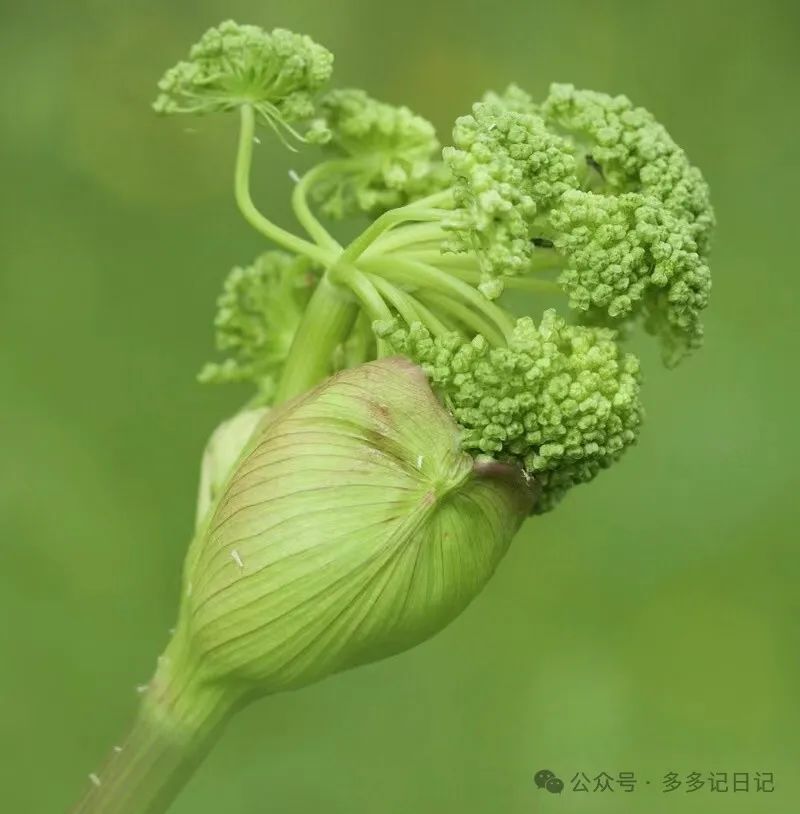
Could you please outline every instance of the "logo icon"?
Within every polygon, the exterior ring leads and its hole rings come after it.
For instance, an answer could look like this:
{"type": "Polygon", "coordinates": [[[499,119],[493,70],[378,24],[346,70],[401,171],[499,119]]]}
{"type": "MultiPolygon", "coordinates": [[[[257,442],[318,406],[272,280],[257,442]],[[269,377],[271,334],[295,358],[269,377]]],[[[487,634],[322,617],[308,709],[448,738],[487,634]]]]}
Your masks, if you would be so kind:
{"type": "Polygon", "coordinates": [[[562,793],[564,786],[563,781],[559,778],[550,770],[543,769],[536,772],[534,776],[534,782],[539,789],[545,789],[553,794],[558,794],[562,793]]]}

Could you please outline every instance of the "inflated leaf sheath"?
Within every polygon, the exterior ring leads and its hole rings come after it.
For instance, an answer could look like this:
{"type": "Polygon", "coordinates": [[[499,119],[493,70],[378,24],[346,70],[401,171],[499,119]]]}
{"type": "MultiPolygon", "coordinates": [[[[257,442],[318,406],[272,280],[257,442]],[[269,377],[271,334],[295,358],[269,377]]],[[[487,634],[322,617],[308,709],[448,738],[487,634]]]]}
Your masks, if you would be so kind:
{"type": "Polygon", "coordinates": [[[531,486],[515,468],[486,459],[477,461],[460,449],[460,429],[435,397],[420,369],[402,358],[389,358],[344,371],[311,391],[266,415],[251,437],[224,492],[192,546],[187,563],[182,619],[192,649],[210,679],[234,678],[262,693],[305,685],[334,672],[398,653],[428,638],[458,616],[489,579],[535,499],[531,486]]]}

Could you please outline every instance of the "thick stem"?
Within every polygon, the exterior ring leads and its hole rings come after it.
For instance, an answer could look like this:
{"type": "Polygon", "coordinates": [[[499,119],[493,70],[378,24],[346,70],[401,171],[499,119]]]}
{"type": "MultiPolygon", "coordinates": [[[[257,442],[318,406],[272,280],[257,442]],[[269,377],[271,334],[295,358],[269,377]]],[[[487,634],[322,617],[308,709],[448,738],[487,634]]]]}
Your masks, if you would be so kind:
{"type": "Polygon", "coordinates": [[[358,310],[358,305],[352,295],[345,287],[332,283],[327,272],[319,282],[307,306],[291,346],[276,393],[275,404],[280,404],[304,392],[326,378],[330,373],[331,359],[335,350],[348,337],[358,310]]]}
{"type": "Polygon", "coordinates": [[[114,747],[104,765],[89,777],[89,789],[72,814],[164,814],[216,741],[226,721],[242,696],[204,681],[175,639],[160,660],[160,666],[145,695],[136,720],[127,737],[114,747]]]}

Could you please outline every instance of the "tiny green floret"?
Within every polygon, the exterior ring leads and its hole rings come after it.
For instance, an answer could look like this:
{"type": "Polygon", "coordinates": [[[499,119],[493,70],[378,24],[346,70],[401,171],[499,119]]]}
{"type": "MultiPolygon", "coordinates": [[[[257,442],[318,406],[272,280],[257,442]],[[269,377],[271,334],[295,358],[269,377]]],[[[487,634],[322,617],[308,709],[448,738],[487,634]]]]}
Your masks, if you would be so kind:
{"type": "Polygon", "coordinates": [[[549,132],[541,118],[535,115],[515,112],[491,103],[477,103],[471,115],[458,118],[453,131],[454,146],[445,148],[444,159],[453,176],[454,213],[444,224],[453,234],[443,247],[445,251],[462,252],[474,251],[480,257],[482,272],[481,290],[492,299],[501,293],[503,276],[521,275],[529,265],[535,249],[531,239],[537,220],[547,213],[564,192],[577,186],[575,162],[570,146],[556,134],[549,132]]]}
{"type": "Polygon", "coordinates": [[[637,107],[624,95],[612,96],[594,91],[576,89],[573,85],[555,83],[541,108],[543,117],[562,132],[568,133],[575,144],[599,166],[608,189],[618,192],[635,191],[660,200],[675,217],[686,222],[701,254],[707,253],[714,224],[714,214],[710,203],[708,186],[699,170],[691,164],[685,152],[676,144],[667,131],[646,108],[637,107]]]}
{"type": "Polygon", "coordinates": [[[401,206],[433,189],[431,183],[433,166],[440,148],[433,124],[404,106],[394,106],[374,99],[360,89],[338,89],[327,92],[320,100],[319,107],[320,118],[316,124],[323,132],[331,133],[326,145],[326,153],[331,156],[326,171],[315,188],[314,199],[320,202],[324,213],[336,219],[361,212],[374,215],[401,206]]]}
{"type": "Polygon", "coordinates": [[[299,138],[291,123],[310,119],[314,114],[313,95],[327,83],[332,71],[333,55],[309,37],[278,28],[269,33],[254,25],[242,25],[230,20],[208,30],[190,50],[188,60],[179,62],[165,73],[158,86],[160,93],[154,104],[155,111],[166,114],[182,113],[201,114],[232,111],[244,105],[251,105],[263,121],[276,129],[280,127],[299,138]]]}
{"type": "Polygon", "coordinates": [[[199,374],[200,381],[211,383],[250,382],[256,386],[258,394],[255,400],[262,405],[271,403],[277,383],[302,316],[317,280],[307,259],[279,251],[270,251],[260,255],[250,266],[234,268],[227,277],[217,303],[215,323],[217,349],[230,355],[223,362],[207,364],[199,374]]]}
{"type": "Polygon", "coordinates": [[[708,302],[711,283],[707,254],[714,220],[705,180],[650,112],[633,106],[626,97],[576,90],[572,85],[553,85],[546,101],[540,105],[516,85],[501,94],[491,93],[454,127],[454,147],[445,149],[445,160],[453,174],[454,211],[442,224],[453,236],[441,244],[442,251],[474,255],[478,261],[481,291],[496,298],[513,277],[558,272],[556,278],[582,322],[620,328],[635,320],[661,339],[665,363],[673,365],[701,344],[703,333],[701,315],[708,302]]]}
{"type": "Polygon", "coordinates": [[[700,346],[704,334],[700,315],[708,303],[710,288],[710,270],[700,255],[688,224],[663,207],[657,199],[637,193],[625,193],[614,196],[571,189],[550,214],[551,238],[554,250],[560,255],[564,269],[557,279],[568,295],[570,306],[579,310],[587,322],[614,325],[641,314],[647,331],[661,337],[663,360],[669,365],[679,362],[686,353],[700,346]],[[658,312],[662,316],[656,322],[646,316],[658,312]]]}

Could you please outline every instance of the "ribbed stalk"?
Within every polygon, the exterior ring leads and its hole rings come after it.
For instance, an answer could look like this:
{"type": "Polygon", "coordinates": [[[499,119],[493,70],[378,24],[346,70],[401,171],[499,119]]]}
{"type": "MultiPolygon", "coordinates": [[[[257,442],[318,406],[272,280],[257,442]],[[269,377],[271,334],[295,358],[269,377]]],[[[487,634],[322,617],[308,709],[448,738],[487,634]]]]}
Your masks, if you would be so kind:
{"type": "Polygon", "coordinates": [[[330,282],[325,273],[314,291],[298,328],[281,376],[274,403],[278,405],[303,393],[330,375],[331,358],[337,346],[347,338],[358,312],[357,302],[348,289],[330,282]]]}
{"type": "Polygon", "coordinates": [[[205,683],[200,673],[186,658],[179,641],[175,639],[161,659],[159,668],[145,694],[136,719],[128,735],[114,747],[103,766],[90,776],[88,793],[74,809],[72,814],[164,814],[215,742],[240,696],[227,687],[223,692],[218,685],[205,683]]]}

